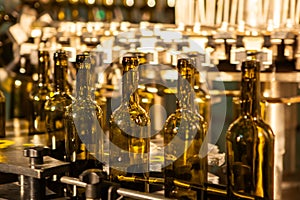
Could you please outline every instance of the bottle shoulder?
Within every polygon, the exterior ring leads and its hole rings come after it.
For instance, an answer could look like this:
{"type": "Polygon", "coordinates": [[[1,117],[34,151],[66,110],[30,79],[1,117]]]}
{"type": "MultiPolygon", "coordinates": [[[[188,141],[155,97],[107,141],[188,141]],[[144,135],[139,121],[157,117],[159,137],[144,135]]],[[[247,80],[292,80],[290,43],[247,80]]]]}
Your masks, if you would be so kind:
{"type": "Polygon", "coordinates": [[[67,117],[68,115],[73,117],[77,116],[81,116],[86,115],[84,116],[92,117],[97,116],[97,118],[101,118],[103,116],[103,112],[101,108],[96,106],[95,106],[92,108],[87,108],[79,106],[76,104],[70,104],[69,106],[65,107],[65,112],[67,117]]]}
{"type": "Polygon", "coordinates": [[[70,95],[66,93],[56,92],[50,97],[50,98],[46,100],[45,105],[45,109],[48,110],[54,111],[57,110],[65,110],[65,107],[71,105],[74,98],[70,95]]]}
{"type": "Polygon", "coordinates": [[[79,114],[82,115],[90,115],[92,116],[97,115],[97,117],[102,117],[103,113],[102,109],[101,108],[96,102],[91,99],[77,99],[73,98],[72,103],[67,106],[66,107],[66,114],[69,115],[79,114]]]}
{"type": "Polygon", "coordinates": [[[165,126],[179,126],[183,124],[190,127],[194,126],[198,128],[205,129],[207,128],[207,123],[204,118],[203,116],[202,116],[197,112],[192,111],[188,109],[182,109],[178,108],[178,109],[168,117],[165,123],[165,126]]]}
{"type": "Polygon", "coordinates": [[[135,123],[140,126],[146,126],[150,124],[150,118],[148,114],[139,104],[135,105],[127,104],[122,104],[115,110],[113,112],[111,116],[111,123],[113,122],[117,124],[122,123],[126,123],[130,124],[131,123],[135,123]]]}
{"type": "Polygon", "coordinates": [[[35,85],[33,88],[32,92],[29,95],[30,98],[35,101],[44,100],[46,100],[50,98],[53,93],[53,91],[51,87],[49,86],[43,86],[35,85]]]}
{"type": "Polygon", "coordinates": [[[256,137],[265,138],[269,140],[274,140],[274,135],[272,130],[270,126],[261,119],[259,118],[254,118],[250,116],[244,115],[246,116],[240,116],[232,123],[230,125],[228,129],[226,134],[226,138],[229,140],[235,141],[236,138],[240,138],[242,137],[250,139],[256,137]]]}

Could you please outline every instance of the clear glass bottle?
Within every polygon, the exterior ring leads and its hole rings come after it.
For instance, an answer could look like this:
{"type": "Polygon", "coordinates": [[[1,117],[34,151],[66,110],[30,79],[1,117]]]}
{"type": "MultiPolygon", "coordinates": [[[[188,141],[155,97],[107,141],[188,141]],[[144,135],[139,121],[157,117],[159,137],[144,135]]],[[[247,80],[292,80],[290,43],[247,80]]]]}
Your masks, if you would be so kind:
{"type": "Polygon", "coordinates": [[[6,106],[5,108],[6,99],[2,91],[0,89],[0,138],[4,138],[6,134],[5,128],[6,122],[6,106]]]}
{"type": "Polygon", "coordinates": [[[46,100],[48,100],[52,94],[52,89],[50,85],[49,77],[50,69],[50,61],[49,52],[45,50],[39,50],[38,55],[38,80],[36,84],[34,86],[33,90],[30,94],[30,98],[32,103],[32,115],[29,121],[29,134],[36,134],[45,133],[46,131],[46,121],[45,110],[44,108],[46,100]]]}
{"type": "Polygon", "coordinates": [[[178,76],[178,90],[177,94],[178,100],[178,107],[174,113],[169,116],[163,128],[164,140],[164,148],[165,166],[164,170],[165,182],[165,196],[170,198],[199,199],[205,199],[205,184],[207,181],[207,145],[204,141],[207,131],[207,124],[204,119],[195,108],[194,101],[194,93],[193,89],[194,83],[194,68],[189,59],[178,59],[177,69],[179,73],[178,76]],[[173,181],[179,181],[195,185],[203,189],[196,192],[181,188],[175,185],[173,181]]]}
{"type": "Polygon", "coordinates": [[[161,70],[165,69],[166,66],[162,64],[150,64],[148,58],[152,55],[148,53],[138,52],[133,52],[131,53],[139,58],[139,68],[138,66],[139,78],[138,92],[141,108],[142,106],[149,115],[151,121],[150,142],[150,164],[149,168],[151,175],[158,176],[162,176],[161,169],[163,162],[163,152],[158,149],[163,148],[163,135],[161,134],[161,130],[164,124],[167,117],[166,104],[171,102],[166,102],[166,97],[165,90],[167,85],[161,76],[161,70]]]}
{"type": "Polygon", "coordinates": [[[227,193],[230,199],[245,199],[249,198],[256,199],[273,199],[274,147],[274,135],[271,129],[262,119],[260,109],[260,62],[256,60],[255,52],[248,52],[248,59],[242,63],[242,70],[241,89],[240,104],[241,108],[239,117],[230,125],[226,135],[227,161],[227,178],[228,182],[227,193]]]}
{"type": "MultiPolygon", "coordinates": [[[[149,136],[150,120],[149,116],[145,110],[139,105],[139,97],[137,93],[138,83],[138,58],[133,56],[124,56],[122,59],[123,70],[122,87],[122,93],[121,104],[112,114],[110,121],[110,131],[109,135],[110,143],[110,173],[112,180],[117,180],[117,175],[128,175],[133,174],[139,176],[148,177],[149,165],[149,156],[150,140],[149,136]]],[[[143,191],[145,188],[141,188],[143,191]]]]}
{"type": "Polygon", "coordinates": [[[66,132],[65,136],[66,152],[66,160],[71,162],[71,176],[77,176],[84,170],[88,168],[102,167],[101,163],[103,156],[103,131],[101,127],[102,117],[103,113],[101,109],[94,100],[94,97],[91,82],[92,84],[91,77],[92,66],[90,54],[80,54],[76,56],[77,73],[76,78],[76,86],[75,99],[66,109],[65,126],[66,132]]]}
{"type": "Polygon", "coordinates": [[[64,120],[66,109],[72,102],[73,97],[71,96],[67,80],[68,80],[68,59],[67,55],[65,51],[60,50],[55,52],[53,57],[54,61],[54,88],[55,88],[53,96],[45,102],[46,122],[46,126],[49,137],[49,146],[52,152],[52,156],[60,160],[65,160],[66,153],[65,152],[65,133],[64,120]]]}
{"type": "MultiPolygon", "coordinates": [[[[77,177],[85,170],[91,168],[98,168],[102,169],[103,151],[103,147],[104,143],[103,138],[104,133],[101,127],[103,113],[101,109],[94,100],[94,96],[92,88],[92,75],[93,67],[90,54],[87,53],[83,54],[76,55],[76,67],[77,71],[76,80],[76,86],[75,97],[72,103],[66,107],[65,128],[66,161],[71,162],[71,168],[68,176],[77,177]]],[[[74,186],[72,189],[68,188],[68,196],[75,197],[81,196],[85,192],[74,186]]]]}

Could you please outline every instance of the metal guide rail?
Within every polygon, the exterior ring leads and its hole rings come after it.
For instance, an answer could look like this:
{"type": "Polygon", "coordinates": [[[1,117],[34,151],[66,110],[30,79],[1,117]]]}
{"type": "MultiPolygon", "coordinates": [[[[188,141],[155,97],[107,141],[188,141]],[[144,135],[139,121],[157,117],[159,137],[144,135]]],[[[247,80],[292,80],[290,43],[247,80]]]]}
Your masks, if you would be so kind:
{"type": "MultiPolygon", "coordinates": [[[[57,160],[49,156],[50,150],[43,146],[32,146],[30,147],[25,147],[22,151],[22,148],[10,147],[0,150],[1,159],[0,164],[0,175],[6,180],[4,184],[0,184],[0,197],[10,199],[31,199],[35,200],[42,199],[69,199],[62,194],[58,192],[57,187],[65,187],[65,184],[83,188],[84,190],[84,199],[103,199],[114,200],[123,198],[128,199],[161,200],[169,200],[160,193],[147,193],[124,188],[121,187],[119,183],[108,181],[106,173],[99,169],[86,169],[78,178],[65,176],[63,175],[70,170],[69,163],[57,160]],[[60,178],[56,180],[52,180],[55,176],[60,178]],[[56,189],[52,187],[56,184],[57,185],[56,189]],[[15,191],[12,195],[9,191],[15,191]]],[[[151,178],[151,180],[137,179],[133,177],[119,177],[120,182],[147,182],[151,184],[157,184],[163,187],[164,181],[159,178],[151,178]]],[[[222,199],[226,197],[226,188],[219,186],[214,187],[208,187],[207,191],[210,195],[211,199],[214,197],[218,199],[222,199]]],[[[204,189],[178,181],[174,179],[174,184],[179,187],[192,190],[202,190],[204,189]]]]}

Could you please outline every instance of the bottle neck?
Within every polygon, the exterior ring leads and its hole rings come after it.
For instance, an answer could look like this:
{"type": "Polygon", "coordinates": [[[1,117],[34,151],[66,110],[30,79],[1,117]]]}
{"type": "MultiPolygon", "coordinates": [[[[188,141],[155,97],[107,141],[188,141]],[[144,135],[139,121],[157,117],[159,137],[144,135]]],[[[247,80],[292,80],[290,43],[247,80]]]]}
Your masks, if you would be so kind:
{"type": "Polygon", "coordinates": [[[67,82],[67,70],[66,66],[56,65],[55,64],[54,72],[54,76],[55,90],[58,92],[66,92],[68,91],[67,82]]]}
{"type": "Polygon", "coordinates": [[[139,97],[136,91],[138,88],[138,73],[136,68],[132,68],[134,69],[131,69],[124,71],[122,81],[122,104],[125,105],[126,105],[133,102],[134,103],[138,103],[139,101],[139,97]]]}
{"type": "Polygon", "coordinates": [[[82,68],[77,71],[76,82],[76,95],[77,99],[85,99],[89,97],[91,97],[91,77],[90,70],[86,68],[82,68]]]}
{"type": "Polygon", "coordinates": [[[246,61],[243,63],[242,70],[241,92],[241,115],[249,115],[253,117],[260,117],[260,89],[259,68],[259,62],[254,60],[249,60],[251,61],[246,61]]]}
{"type": "Polygon", "coordinates": [[[179,70],[178,81],[178,89],[179,107],[182,109],[188,109],[193,111],[195,107],[194,102],[194,89],[193,91],[194,85],[194,77],[193,73],[187,73],[180,71],[179,70]]]}
{"type": "Polygon", "coordinates": [[[43,62],[39,62],[39,67],[38,74],[39,78],[38,80],[39,84],[45,85],[49,83],[49,71],[50,63],[49,61],[45,59],[43,62]]]}

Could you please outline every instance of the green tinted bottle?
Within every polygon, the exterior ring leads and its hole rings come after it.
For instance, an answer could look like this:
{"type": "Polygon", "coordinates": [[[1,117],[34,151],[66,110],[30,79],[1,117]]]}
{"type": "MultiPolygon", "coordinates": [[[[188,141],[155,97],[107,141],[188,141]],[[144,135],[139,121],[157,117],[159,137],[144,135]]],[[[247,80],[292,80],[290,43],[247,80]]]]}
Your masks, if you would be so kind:
{"type": "Polygon", "coordinates": [[[230,125],[226,135],[227,161],[228,198],[232,199],[273,199],[274,144],[274,135],[271,129],[262,119],[260,111],[260,81],[259,77],[260,73],[260,63],[255,58],[255,52],[250,52],[247,60],[242,63],[242,70],[241,89],[240,104],[241,108],[239,117],[230,125]]]}

